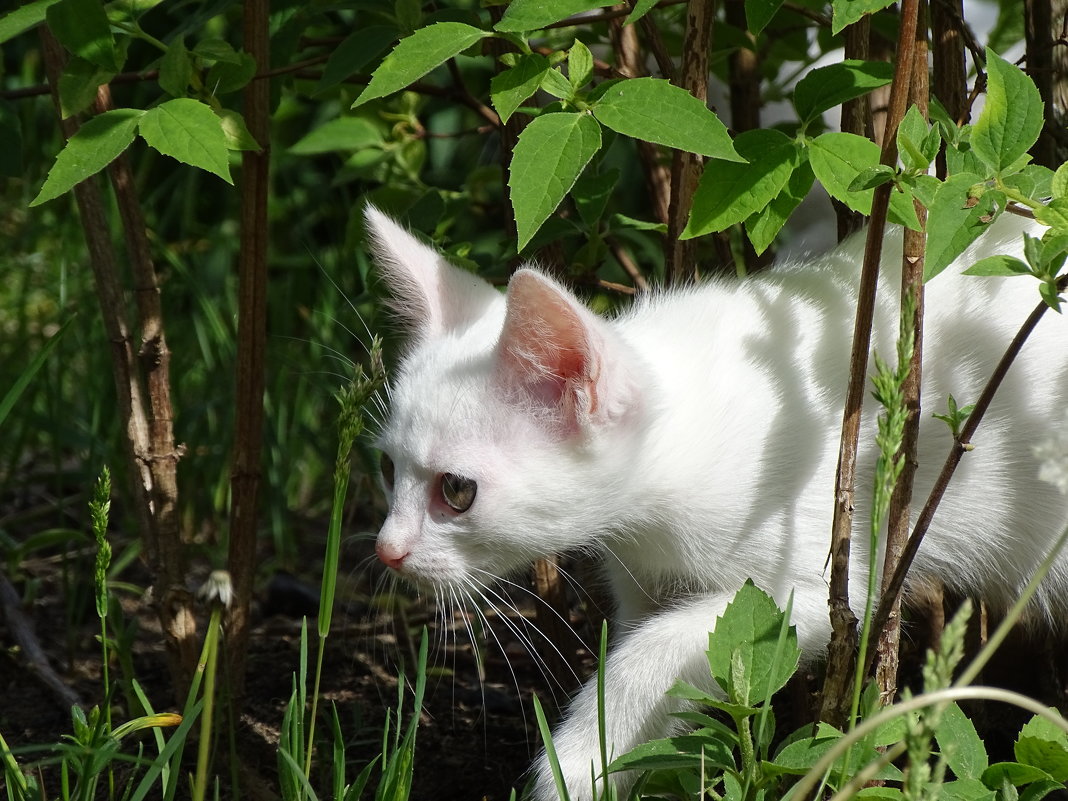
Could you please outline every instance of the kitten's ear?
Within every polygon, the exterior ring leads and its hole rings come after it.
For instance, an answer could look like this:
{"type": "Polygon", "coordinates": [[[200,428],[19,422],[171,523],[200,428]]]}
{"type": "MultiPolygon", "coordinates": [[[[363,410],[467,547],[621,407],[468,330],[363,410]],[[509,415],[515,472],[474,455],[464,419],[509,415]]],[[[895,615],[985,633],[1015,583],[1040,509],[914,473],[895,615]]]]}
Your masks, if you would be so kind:
{"type": "Polygon", "coordinates": [[[489,304],[500,299],[500,294],[485,281],[448,263],[440,253],[417,239],[392,219],[371,205],[365,209],[365,217],[375,257],[392,297],[393,311],[417,339],[431,338],[452,330],[463,328],[482,315],[489,304]]]}
{"type": "Polygon", "coordinates": [[[637,397],[624,347],[607,324],[588,309],[565,289],[539,272],[526,269],[516,272],[509,283],[506,318],[496,354],[497,379],[512,392],[519,391],[537,405],[544,407],[560,422],[566,432],[587,431],[591,426],[612,422],[634,407],[637,397]]]}

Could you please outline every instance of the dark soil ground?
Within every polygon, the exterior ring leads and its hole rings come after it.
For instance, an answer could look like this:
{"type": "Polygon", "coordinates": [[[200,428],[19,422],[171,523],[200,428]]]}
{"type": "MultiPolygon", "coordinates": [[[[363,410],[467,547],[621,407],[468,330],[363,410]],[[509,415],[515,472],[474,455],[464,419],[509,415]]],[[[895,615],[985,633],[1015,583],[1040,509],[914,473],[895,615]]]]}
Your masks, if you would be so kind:
{"type": "MultiPolygon", "coordinates": [[[[421,599],[372,592],[382,575],[375,567],[357,573],[352,565],[368,565],[370,545],[347,546],[349,566],[341,577],[338,605],[326,651],[321,696],[325,705],[336,704],[347,745],[349,780],[380,751],[384,720],[396,707],[401,663],[414,666],[422,625],[428,626],[430,647],[427,692],[418,738],[412,799],[462,799],[503,801],[525,781],[524,772],[540,746],[530,698],[536,693],[549,710],[566,699],[566,692],[548,683],[515,632],[526,624],[515,611],[507,621],[490,614],[490,634],[456,610],[444,611],[421,599]],[[481,679],[469,631],[484,641],[481,679]],[[370,599],[394,598],[389,612],[370,599]]],[[[245,700],[237,714],[236,749],[242,764],[244,798],[277,798],[277,746],[279,729],[299,662],[301,613],[315,615],[318,605],[318,556],[308,555],[309,576],[278,574],[266,579],[254,605],[245,700]]],[[[90,707],[103,702],[98,624],[84,581],[91,573],[91,550],[82,553],[36,557],[8,567],[8,576],[22,600],[22,610],[59,678],[90,707]]],[[[48,756],[36,747],[52,745],[71,732],[70,708],[30,668],[0,613],[0,732],[24,764],[48,756]]],[[[177,710],[159,626],[150,604],[131,590],[148,584],[148,575],[136,564],[122,576],[127,588],[120,590],[123,623],[133,637],[130,647],[134,674],[157,711],[177,710]]],[[[330,751],[325,740],[320,760],[322,797],[329,798],[330,751]]],[[[57,795],[58,777],[46,769],[42,777],[51,796],[57,795]]],[[[578,649],[575,658],[578,671],[590,670],[590,655],[578,649]]],[[[127,717],[122,699],[112,703],[116,724],[127,717]]],[[[310,619],[311,664],[314,670],[315,622],[310,619]]],[[[410,684],[403,722],[411,716],[410,684]]],[[[120,664],[111,663],[112,678],[122,673],[120,664]]],[[[527,612],[531,603],[516,599],[527,612]]]]}

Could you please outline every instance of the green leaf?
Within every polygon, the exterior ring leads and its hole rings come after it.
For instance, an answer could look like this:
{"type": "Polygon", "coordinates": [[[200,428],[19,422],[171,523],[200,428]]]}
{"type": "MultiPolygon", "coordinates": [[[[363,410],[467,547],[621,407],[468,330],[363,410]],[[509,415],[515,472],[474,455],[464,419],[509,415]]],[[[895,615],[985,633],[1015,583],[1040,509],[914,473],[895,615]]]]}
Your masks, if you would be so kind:
{"type": "Polygon", "coordinates": [[[1004,194],[989,189],[979,198],[970,197],[969,192],[982,182],[978,175],[963,173],[949,177],[936,192],[928,214],[928,234],[925,254],[924,281],[929,281],[952,263],[989,225],[998,215],[1004,202],[1004,194]]]}
{"type": "Polygon", "coordinates": [[[136,109],[114,109],[91,119],[84,123],[59,154],[41,190],[30,206],[39,205],[69,191],[72,187],[103,169],[129,146],[135,137],[138,123],[146,112],[136,109]]]}
{"type": "Polygon", "coordinates": [[[541,83],[541,88],[554,97],[562,99],[569,99],[574,96],[575,91],[569,80],[563,75],[559,68],[548,69],[543,75],[541,83]]]}
{"type": "Polygon", "coordinates": [[[814,181],[814,174],[807,159],[798,165],[781,191],[765,208],[757,212],[745,221],[746,232],[758,255],[763,253],[775,238],[789,217],[807,195],[814,181]]]}
{"type": "Polygon", "coordinates": [[[322,76],[316,88],[316,93],[320,93],[337,85],[360,70],[388,48],[399,37],[397,28],[387,25],[372,25],[365,27],[361,27],[345,38],[332,52],[324,68],[322,76]]]}
{"type": "Polygon", "coordinates": [[[580,216],[587,226],[595,226],[602,216],[613,191],[620,177],[620,170],[612,169],[600,174],[592,174],[588,172],[578,179],[572,191],[572,196],[580,216]]]}
{"type": "Polygon", "coordinates": [[[1052,792],[1058,790],[1062,790],[1066,787],[1063,783],[1050,780],[1039,780],[1028,785],[1019,796],[1018,801],[1040,801],[1052,792]]]}
{"type": "Polygon", "coordinates": [[[699,768],[703,765],[710,770],[734,770],[736,766],[731,749],[711,733],[696,732],[691,734],[652,741],[641,745],[612,761],[608,768],[610,773],[626,770],[674,770],[699,768]]]}
{"type": "Polygon", "coordinates": [[[533,120],[521,133],[513,154],[510,170],[509,185],[518,231],[518,249],[522,250],[574,185],[582,171],[601,146],[600,128],[595,120],[586,113],[560,113],[545,114],[533,120]]]}
{"type": "Polygon", "coordinates": [[[573,15],[599,8],[609,4],[599,0],[513,0],[508,6],[502,18],[495,26],[496,30],[502,32],[525,32],[538,30],[573,15]]]}
{"type": "MultiPolygon", "coordinates": [[[[1041,238],[1039,252],[1039,263],[1041,267],[1040,274],[1052,279],[1056,277],[1060,272],[1068,255],[1068,232],[1051,229],[1045,232],[1041,238]]],[[[1030,238],[1025,232],[1025,246],[1030,238]]]]}
{"type": "MultiPolygon", "coordinates": [[[[762,767],[770,773],[800,775],[807,773],[824,754],[832,748],[843,735],[832,727],[821,723],[816,736],[801,738],[788,743],[777,753],[772,761],[762,763],[762,767]]],[[[873,748],[865,749],[858,746],[851,749],[849,765],[843,769],[846,776],[857,772],[860,767],[876,759],[880,754],[873,748]]],[[[899,769],[892,764],[885,766],[871,778],[885,780],[900,780],[902,775],[899,769]]]]}
{"type": "Polygon", "coordinates": [[[215,96],[234,92],[246,86],[256,73],[256,61],[250,54],[244,51],[237,51],[237,63],[229,61],[218,61],[209,69],[206,79],[206,85],[215,96]]]}
{"type": "Polygon", "coordinates": [[[976,154],[970,144],[971,126],[967,126],[963,129],[964,135],[959,145],[954,147],[947,147],[946,152],[947,167],[949,176],[960,173],[971,173],[979,175],[985,175],[987,171],[986,165],[976,154]]]}
{"type": "Polygon", "coordinates": [[[1028,164],[1019,172],[1004,176],[1002,181],[1006,186],[1019,192],[1028,198],[1037,202],[1041,202],[1052,196],[1052,181],[1054,173],[1046,167],[1036,164],[1028,164]]]}
{"type": "Polygon", "coordinates": [[[1043,717],[1036,715],[1022,727],[1014,748],[1014,754],[1018,762],[1038,768],[1049,774],[1054,780],[1062,782],[1068,780],[1068,735],[1052,722],[1043,717]]]}
{"type": "Polygon", "coordinates": [[[621,213],[615,213],[610,218],[610,229],[618,230],[655,231],[662,234],[667,232],[667,225],[660,222],[647,221],[634,218],[621,213]]]}
{"type": "Polygon", "coordinates": [[[931,129],[916,105],[911,105],[898,128],[897,141],[901,160],[906,169],[915,172],[925,172],[937,156],[941,143],[941,137],[937,128],[931,129]]]}
{"type": "Polygon", "coordinates": [[[56,4],[60,0],[36,0],[16,8],[0,18],[0,45],[41,23],[45,20],[48,8],[56,4]]]}
{"type": "Polygon", "coordinates": [[[139,132],[147,143],[158,151],[179,161],[205,170],[218,176],[228,183],[233,183],[230,176],[227,143],[219,117],[205,104],[190,98],[176,98],[168,101],[146,112],[140,121],[139,132]]]}
{"type": "Polygon", "coordinates": [[[241,151],[261,151],[261,147],[248,129],[243,117],[239,112],[224,108],[217,112],[228,150],[241,151]]]}
{"type": "Polygon", "coordinates": [[[883,786],[863,787],[855,793],[852,798],[861,799],[873,799],[877,801],[897,801],[904,797],[902,791],[898,788],[883,786]]]}
{"type": "Polygon", "coordinates": [[[328,152],[356,150],[371,146],[380,146],[383,142],[383,137],[378,128],[369,120],[358,117],[342,117],[331,121],[310,132],[291,147],[290,152],[301,155],[310,155],[328,152]]]}
{"type": "Polygon", "coordinates": [[[686,239],[721,230],[746,219],[763,208],[779,194],[801,161],[801,155],[794,141],[779,131],[772,129],[745,131],[736,138],[734,146],[738,154],[750,160],[748,164],[717,159],[708,161],[694,197],[690,218],[681,238],[686,239]]]}
{"type": "Polygon", "coordinates": [[[814,69],[797,83],[794,93],[794,106],[803,125],[807,125],[821,114],[849,100],[866,94],[872,90],[890,83],[893,76],[893,68],[890,63],[878,61],[845,60],[841,62],[814,69]]]}
{"type": "Polygon", "coordinates": [[[855,190],[850,187],[860,174],[879,165],[880,151],[878,145],[866,138],[851,133],[831,132],[820,135],[809,143],[809,154],[814,174],[829,194],[853,210],[866,215],[871,213],[872,190],[855,190]]]}
{"type": "Polygon", "coordinates": [[[569,81],[576,91],[589,82],[593,76],[594,66],[592,54],[587,46],[577,39],[568,53],[568,61],[569,81]]]}
{"type": "Polygon", "coordinates": [[[502,123],[507,121],[520,105],[535,93],[541,84],[543,79],[550,70],[548,59],[540,54],[527,54],[519,57],[514,66],[497,74],[491,79],[490,86],[492,102],[501,119],[502,123]]]}
{"type": "Polygon", "coordinates": [[[981,779],[985,785],[993,789],[1000,788],[1005,781],[1014,786],[1020,786],[1038,781],[1051,779],[1048,773],[1034,766],[1012,762],[998,762],[991,765],[982,772],[981,779]]]}
{"type": "Polygon", "coordinates": [[[194,47],[193,52],[197,57],[206,61],[230,63],[236,65],[240,63],[241,58],[238,51],[225,40],[218,38],[210,38],[199,41],[194,47]]]}
{"type": "Polygon", "coordinates": [[[785,0],[745,0],[745,11],[748,30],[754,34],[759,34],[774,17],[785,0]]]}
{"type": "Polygon", "coordinates": [[[1068,198],[1056,198],[1049,203],[1035,209],[1035,217],[1039,222],[1052,228],[1058,232],[1068,232],[1068,198]]]}
{"type": "Polygon", "coordinates": [[[645,77],[621,81],[610,88],[591,109],[598,122],[619,133],[639,139],[727,161],[741,161],[723,123],[704,103],[685,90],[664,80],[645,77]]]}
{"type": "Polygon", "coordinates": [[[1039,285],[1039,293],[1045,303],[1056,312],[1061,313],[1060,305],[1063,300],[1059,293],[1055,282],[1044,282],[1039,285]]]}
{"type": "Polygon", "coordinates": [[[892,222],[906,227],[914,231],[919,231],[921,227],[915,207],[914,198],[910,189],[906,185],[902,191],[891,190],[889,200],[888,219],[892,222]]]}
{"type": "Polygon", "coordinates": [[[1030,274],[1031,270],[1027,264],[1019,259],[1003,255],[995,255],[980,260],[963,272],[964,275],[979,276],[1011,276],[1025,274],[1030,274]]]}
{"type": "Polygon", "coordinates": [[[116,73],[122,69],[123,61],[115,42],[103,4],[97,0],[61,0],[47,9],[46,16],[49,28],[62,45],[73,54],[106,70],[116,73]]]}
{"type": "Polygon", "coordinates": [[[1028,76],[988,48],[987,53],[988,84],[985,104],[979,117],[973,127],[970,141],[975,152],[992,171],[1000,173],[1022,156],[1037,140],[1043,126],[1043,106],[1038,90],[1028,76]]]}
{"type": "MultiPolygon", "coordinates": [[[[978,780],[965,778],[945,782],[939,789],[943,791],[938,795],[949,801],[995,801],[997,793],[978,780]]],[[[1002,799],[1002,801],[1008,801],[1008,799],[1002,799]]]]}
{"type": "Polygon", "coordinates": [[[658,0],[638,0],[635,4],[632,10],[625,20],[623,25],[629,25],[638,21],[656,6],[658,0]]]}
{"type": "Polygon", "coordinates": [[[62,118],[66,119],[87,109],[96,99],[99,86],[108,83],[115,75],[114,71],[106,70],[80,57],[72,57],[64,69],[58,83],[62,118]]]}
{"type": "Polygon", "coordinates": [[[893,168],[883,164],[877,164],[860,171],[846,189],[850,192],[858,192],[873,189],[883,184],[893,181],[897,173],[893,168]]]}
{"type": "Polygon", "coordinates": [[[490,34],[477,28],[459,22],[439,22],[419,30],[399,42],[376,69],[369,84],[353,104],[354,108],[373,99],[383,97],[403,89],[449,59],[457,55],[490,34]]]}
{"type": "Polygon", "coordinates": [[[1059,167],[1054,174],[1051,184],[1051,191],[1054,199],[1059,199],[1068,197],[1068,161],[1059,167]]]}
{"type": "Polygon", "coordinates": [[[986,749],[973,724],[956,703],[951,703],[944,709],[935,733],[935,737],[946,763],[958,778],[966,778],[979,779],[990,764],[986,749]]]}
{"type": "Polygon", "coordinates": [[[875,13],[892,4],[894,0],[832,0],[832,34],[838,34],[849,25],[857,21],[866,14],[875,13]]]}
{"type": "Polygon", "coordinates": [[[709,636],[708,662],[712,675],[725,691],[732,703],[750,706],[763,702],[773,693],[785,685],[796,669],[801,652],[797,645],[796,630],[788,625],[779,660],[775,658],[780,649],[780,634],[785,624],[785,616],[770,597],[748,580],[717,620],[714,629],[709,636]]]}
{"type": "MultiPolygon", "coordinates": [[[[830,195],[844,203],[850,208],[865,215],[870,214],[874,190],[870,189],[856,190],[854,186],[863,185],[860,176],[879,172],[880,151],[877,145],[863,137],[847,133],[832,132],[821,135],[809,143],[809,155],[815,175],[830,195]]],[[[904,191],[892,191],[889,200],[889,219],[917,231],[919,226],[911,193],[906,186],[904,191]]]]}
{"type": "Polygon", "coordinates": [[[160,63],[158,83],[163,90],[173,97],[185,97],[194,71],[193,59],[180,36],[172,42],[163,56],[160,63]]]}

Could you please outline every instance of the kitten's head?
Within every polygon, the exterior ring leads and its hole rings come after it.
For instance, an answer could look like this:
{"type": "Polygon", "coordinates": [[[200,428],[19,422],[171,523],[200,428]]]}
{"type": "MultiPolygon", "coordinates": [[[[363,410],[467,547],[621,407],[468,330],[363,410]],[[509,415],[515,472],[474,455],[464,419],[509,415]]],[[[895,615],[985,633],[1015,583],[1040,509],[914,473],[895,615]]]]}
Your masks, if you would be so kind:
{"type": "Polygon", "coordinates": [[[393,298],[393,310],[406,330],[409,346],[389,391],[391,411],[377,442],[383,453],[383,478],[390,496],[390,512],[378,536],[376,550],[383,562],[413,582],[433,587],[482,583],[528,565],[532,559],[572,547],[592,546],[619,513],[618,491],[642,405],[630,352],[611,328],[557,283],[534,269],[517,271],[504,295],[476,276],[455,267],[377,210],[368,208],[367,221],[382,274],[393,298]]]}

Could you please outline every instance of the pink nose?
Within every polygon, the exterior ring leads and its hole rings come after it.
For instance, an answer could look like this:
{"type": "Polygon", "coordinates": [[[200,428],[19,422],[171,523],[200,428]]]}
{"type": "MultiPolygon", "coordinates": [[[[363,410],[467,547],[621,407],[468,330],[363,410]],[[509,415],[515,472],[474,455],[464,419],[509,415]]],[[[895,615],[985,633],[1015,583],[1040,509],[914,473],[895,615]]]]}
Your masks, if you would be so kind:
{"type": "Polygon", "coordinates": [[[397,570],[401,569],[404,561],[410,554],[410,552],[400,547],[378,542],[376,545],[376,553],[381,562],[387,566],[397,570]]]}

